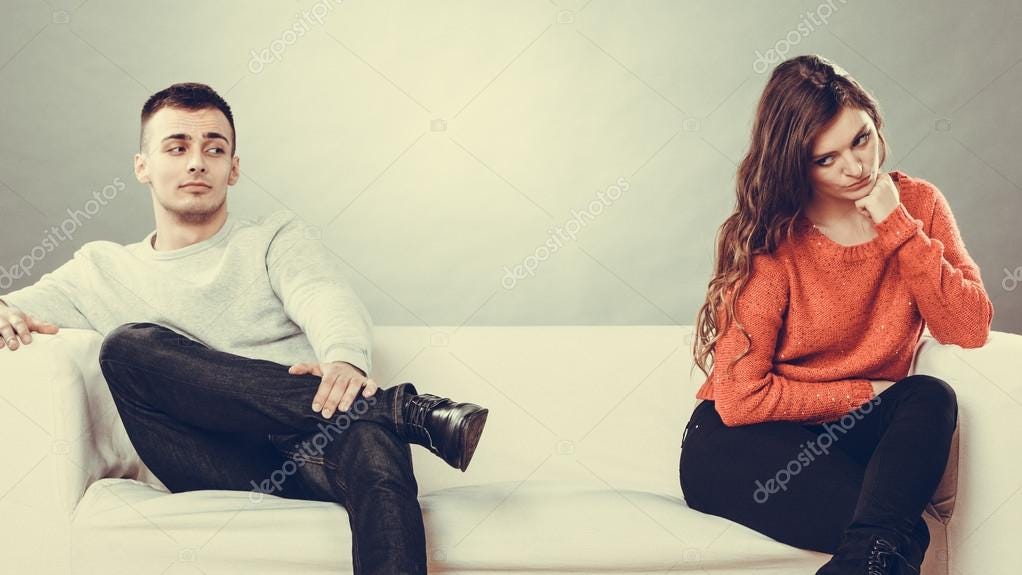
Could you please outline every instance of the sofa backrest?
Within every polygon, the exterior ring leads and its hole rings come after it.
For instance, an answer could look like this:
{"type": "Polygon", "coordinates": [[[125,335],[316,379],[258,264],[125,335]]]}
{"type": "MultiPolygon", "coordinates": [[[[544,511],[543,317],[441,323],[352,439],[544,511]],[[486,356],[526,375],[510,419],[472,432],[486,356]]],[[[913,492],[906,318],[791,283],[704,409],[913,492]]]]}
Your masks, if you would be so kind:
{"type": "Polygon", "coordinates": [[[373,377],[384,387],[410,380],[421,391],[479,404],[490,409],[487,426],[469,471],[463,474],[450,468],[422,448],[412,450],[421,494],[447,487],[493,481],[552,480],[567,479],[593,481],[618,489],[633,487],[679,496],[678,465],[683,429],[696,402],[694,395],[703,378],[701,371],[691,369],[691,326],[465,327],[460,328],[378,327],[375,336],[373,377]]]}

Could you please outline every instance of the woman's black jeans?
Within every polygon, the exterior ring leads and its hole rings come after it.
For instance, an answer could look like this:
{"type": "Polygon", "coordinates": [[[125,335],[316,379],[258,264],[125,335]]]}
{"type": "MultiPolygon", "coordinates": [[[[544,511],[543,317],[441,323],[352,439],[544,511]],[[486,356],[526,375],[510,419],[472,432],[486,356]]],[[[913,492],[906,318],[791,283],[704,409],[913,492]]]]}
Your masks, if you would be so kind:
{"type": "Polygon", "coordinates": [[[338,502],[348,510],[356,574],[426,573],[425,537],[409,445],[398,436],[405,396],[417,393],[410,383],[379,390],[370,398],[359,397],[346,413],[338,411],[328,420],[310,408],[321,379],[314,375],[289,375],[288,366],[219,352],[157,324],[139,323],[119,326],[104,339],[100,354],[100,364],[129,437],[143,462],[173,492],[209,489],[251,491],[250,499],[256,503],[265,495],[338,502]]]}
{"type": "Polygon", "coordinates": [[[779,541],[800,548],[834,554],[845,529],[872,529],[893,531],[915,543],[922,554],[929,544],[929,533],[922,516],[945,471],[958,416],[955,392],[944,382],[931,376],[915,375],[900,380],[878,396],[837,420],[819,426],[792,422],[768,422],[728,428],[722,422],[712,401],[703,401],[694,410],[683,437],[680,471],[681,486],[689,508],[735,521],[779,541]]]}

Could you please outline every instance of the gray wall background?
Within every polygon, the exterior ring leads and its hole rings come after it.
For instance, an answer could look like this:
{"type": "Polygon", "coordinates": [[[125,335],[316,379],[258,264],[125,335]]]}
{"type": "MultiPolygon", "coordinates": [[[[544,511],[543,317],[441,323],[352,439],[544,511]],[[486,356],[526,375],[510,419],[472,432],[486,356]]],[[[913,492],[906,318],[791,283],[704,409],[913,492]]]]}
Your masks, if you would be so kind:
{"type": "Polygon", "coordinates": [[[628,2],[559,0],[460,2],[341,1],[165,3],[112,0],[4,0],[0,13],[0,267],[31,271],[0,294],[28,284],[70,258],[76,248],[90,240],[138,241],[153,228],[150,193],[132,177],[140,107],[150,94],[177,81],[200,81],[216,87],[235,109],[243,177],[228,195],[231,213],[246,216],[291,209],[312,225],[349,269],[351,280],[379,324],[691,324],[704,295],[713,256],[713,235],[732,205],[735,166],[745,151],[754,106],[778,53],[823,53],[847,69],[878,96],[886,116],[892,153],[886,166],[931,180],[946,194],[996,307],[995,329],[1022,333],[1022,169],[1017,146],[1022,126],[1022,4],[1016,1],[977,2],[923,1],[628,2]],[[73,227],[73,238],[37,259],[51,225],[73,227]],[[557,227],[578,232],[552,253],[543,247],[557,227]],[[513,282],[505,270],[528,264],[532,272],[513,282]],[[93,211],[69,225],[69,210],[93,211]],[[616,200],[593,205],[608,189],[616,200]],[[621,178],[629,185],[620,195],[612,188],[621,178]]]}

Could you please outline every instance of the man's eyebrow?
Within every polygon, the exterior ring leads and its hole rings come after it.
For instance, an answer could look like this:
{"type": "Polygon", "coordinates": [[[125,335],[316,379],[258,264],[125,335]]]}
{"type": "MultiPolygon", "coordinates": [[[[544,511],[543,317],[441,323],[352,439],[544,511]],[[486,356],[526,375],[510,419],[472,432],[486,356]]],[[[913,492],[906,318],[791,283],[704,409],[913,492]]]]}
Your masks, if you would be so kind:
{"type": "MultiPolygon", "coordinates": [[[[183,140],[190,141],[193,139],[190,135],[182,133],[175,133],[177,134],[172,134],[162,139],[160,143],[170,140],[183,140]]],[[[225,136],[217,132],[207,132],[202,134],[203,138],[207,140],[214,139],[221,139],[228,143],[230,143],[229,139],[225,136]]]]}
{"type": "MultiPolygon", "coordinates": [[[[815,161],[836,153],[836,151],[832,151],[824,153],[814,156],[813,159],[815,161]]],[[[858,139],[867,128],[869,123],[864,123],[862,127],[857,133],[853,140],[858,139]]]]}

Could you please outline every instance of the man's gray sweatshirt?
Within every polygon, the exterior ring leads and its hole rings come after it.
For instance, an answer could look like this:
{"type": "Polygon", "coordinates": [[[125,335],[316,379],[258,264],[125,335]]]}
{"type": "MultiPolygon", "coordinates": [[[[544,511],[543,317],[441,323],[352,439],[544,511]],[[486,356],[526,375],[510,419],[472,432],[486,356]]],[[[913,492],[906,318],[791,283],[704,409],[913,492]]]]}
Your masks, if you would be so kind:
{"type": "Polygon", "coordinates": [[[340,263],[317,239],[313,229],[307,228],[291,212],[278,212],[264,218],[239,220],[229,215],[223,227],[207,240],[176,250],[157,251],[152,247],[153,231],[143,241],[123,246],[109,241],[90,242],[78,249],[72,260],[40,278],[37,283],[4,296],[1,301],[61,327],[94,329],[104,336],[119,325],[132,322],[155,322],[222,352],[289,365],[301,362],[345,361],[368,373],[371,366],[371,318],[347,282],[340,263]]]}

